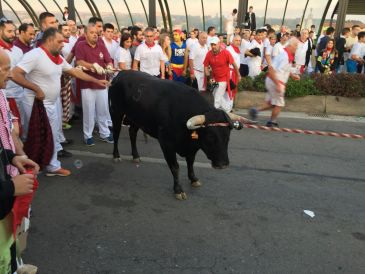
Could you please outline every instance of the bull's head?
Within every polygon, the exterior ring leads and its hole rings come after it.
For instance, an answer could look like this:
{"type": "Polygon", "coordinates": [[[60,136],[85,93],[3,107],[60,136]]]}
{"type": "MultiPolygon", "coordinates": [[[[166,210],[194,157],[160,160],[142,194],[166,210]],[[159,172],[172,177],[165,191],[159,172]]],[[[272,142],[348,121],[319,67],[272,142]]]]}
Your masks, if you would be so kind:
{"type": "Polygon", "coordinates": [[[190,130],[198,130],[199,137],[198,141],[202,150],[211,161],[213,168],[220,169],[226,168],[229,164],[228,151],[228,145],[231,129],[241,129],[243,125],[239,122],[244,118],[234,114],[228,114],[221,110],[215,109],[203,115],[198,115],[191,118],[187,121],[187,128],[190,130]]]}

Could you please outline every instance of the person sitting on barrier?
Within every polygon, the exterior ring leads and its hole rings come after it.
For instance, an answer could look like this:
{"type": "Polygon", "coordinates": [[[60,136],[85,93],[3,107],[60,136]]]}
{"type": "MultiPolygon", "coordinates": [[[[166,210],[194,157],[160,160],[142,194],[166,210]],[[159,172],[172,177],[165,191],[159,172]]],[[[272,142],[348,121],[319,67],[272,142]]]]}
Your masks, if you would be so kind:
{"type": "Polygon", "coordinates": [[[250,109],[249,113],[252,120],[256,120],[258,112],[265,110],[272,109],[271,119],[267,122],[266,127],[278,127],[277,118],[280,114],[281,110],[285,105],[284,96],[287,82],[290,76],[295,80],[299,80],[300,76],[295,72],[297,71],[293,63],[294,61],[294,55],[297,49],[298,45],[298,38],[291,38],[288,43],[288,45],[281,54],[277,56],[268,70],[268,74],[265,81],[265,85],[267,92],[265,102],[263,106],[258,109],[254,108],[250,109]]]}

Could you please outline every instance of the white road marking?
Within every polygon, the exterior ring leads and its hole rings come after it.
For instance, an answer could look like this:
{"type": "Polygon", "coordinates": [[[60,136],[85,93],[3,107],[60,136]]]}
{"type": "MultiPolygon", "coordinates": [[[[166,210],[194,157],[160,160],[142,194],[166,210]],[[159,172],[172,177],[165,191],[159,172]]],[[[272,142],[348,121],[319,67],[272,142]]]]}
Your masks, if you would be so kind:
{"type": "MultiPolygon", "coordinates": [[[[106,159],[113,160],[113,156],[111,154],[101,153],[97,153],[88,151],[72,150],[67,150],[70,152],[74,155],[80,156],[93,157],[106,159]]],[[[167,165],[165,159],[156,158],[148,157],[140,157],[141,161],[147,163],[155,163],[167,165]]],[[[212,168],[210,163],[194,162],[194,167],[205,168],[212,168]]],[[[132,161],[132,156],[130,155],[120,155],[120,159],[127,161],[132,161]]],[[[187,166],[186,161],[178,160],[179,165],[183,166],[187,166]]]]}

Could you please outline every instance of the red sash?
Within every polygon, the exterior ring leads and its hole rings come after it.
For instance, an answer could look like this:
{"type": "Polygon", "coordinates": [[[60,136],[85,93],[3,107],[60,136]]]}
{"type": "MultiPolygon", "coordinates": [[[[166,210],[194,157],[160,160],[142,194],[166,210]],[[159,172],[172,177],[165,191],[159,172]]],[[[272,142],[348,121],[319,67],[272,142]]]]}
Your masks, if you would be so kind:
{"type": "Polygon", "coordinates": [[[9,44],[2,40],[0,40],[0,47],[1,47],[7,50],[12,51],[13,44],[11,44],[13,43],[9,44]]]}
{"type": "Polygon", "coordinates": [[[42,46],[39,47],[44,51],[51,61],[55,63],[57,65],[59,65],[63,63],[63,60],[59,54],[55,56],[53,55],[46,49],[42,46]]]}

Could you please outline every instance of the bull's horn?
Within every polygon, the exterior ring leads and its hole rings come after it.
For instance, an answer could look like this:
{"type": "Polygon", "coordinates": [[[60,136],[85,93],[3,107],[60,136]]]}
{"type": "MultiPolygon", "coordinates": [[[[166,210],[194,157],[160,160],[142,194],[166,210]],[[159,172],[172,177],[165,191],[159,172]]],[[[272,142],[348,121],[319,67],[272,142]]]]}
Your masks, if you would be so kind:
{"type": "Polygon", "coordinates": [[[198,115],[189,119],[186,124],[188,129],[191,130],[193,130],[199,128],[204,124],[205,120],[205,116],[203,115],[198,115]]]}
{"type": "Polygon", "coordinates": [[[244,118],[240,116],[233,113],[228,113],[229,116],[232,121],[242,121],[244,118]]]}
{"type": "Polygon", "coordinates": [[[250,120],[241,116],[237,115],[233,113],[228,113],[229,116],[232,121],[238,121],[242,123],[252,123],[254,122],[250,120]]]}

